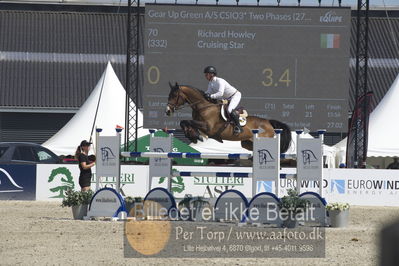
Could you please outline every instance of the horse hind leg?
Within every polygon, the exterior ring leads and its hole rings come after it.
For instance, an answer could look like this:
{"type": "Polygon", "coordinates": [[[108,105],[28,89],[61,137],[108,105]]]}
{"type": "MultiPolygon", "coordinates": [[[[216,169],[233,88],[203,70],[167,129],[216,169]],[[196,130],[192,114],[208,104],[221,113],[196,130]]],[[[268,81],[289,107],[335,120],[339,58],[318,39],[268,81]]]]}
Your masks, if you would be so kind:
{"type": "MultiPolygon", "coordinates": [[[[251,129],[260,129],[260,134],[259,132],[258,137],[264,137],[273,138],[274,136],[274,129],[270,123],[266,120],[257,118],[257,119],[252,120],[250,124],[247,124],[247,127],[251,129]]],[[[252,151],[253,151],[253,142],[252,140],[253,136],[251,132],[251,138],[246,140],[242,140],[241,142],[241,146],[246,149],[252,151]]]]}
{"type": "Polygon", "coordinates": [[[248,150],[252,151],[253,149],[253,141],[249,140],[245,140],[241,141],[241,147],[248,150]]]}

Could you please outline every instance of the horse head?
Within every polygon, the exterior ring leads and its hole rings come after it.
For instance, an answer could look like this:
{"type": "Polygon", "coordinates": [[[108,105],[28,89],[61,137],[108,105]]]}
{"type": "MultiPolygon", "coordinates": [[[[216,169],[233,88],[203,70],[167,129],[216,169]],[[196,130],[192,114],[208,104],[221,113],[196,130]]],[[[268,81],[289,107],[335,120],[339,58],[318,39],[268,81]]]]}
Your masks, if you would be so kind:
{"type": "Polygon", "coordinates": [[[169,116],[176,110],[176,109],[185,104],[186,100],[185,97],[184,97],[181,89],[177,82],[175,83],[177,84],[173,85],[169,82],[169,85],[171,89],[168,98],[168,102],[165,113],[169,116]]]}

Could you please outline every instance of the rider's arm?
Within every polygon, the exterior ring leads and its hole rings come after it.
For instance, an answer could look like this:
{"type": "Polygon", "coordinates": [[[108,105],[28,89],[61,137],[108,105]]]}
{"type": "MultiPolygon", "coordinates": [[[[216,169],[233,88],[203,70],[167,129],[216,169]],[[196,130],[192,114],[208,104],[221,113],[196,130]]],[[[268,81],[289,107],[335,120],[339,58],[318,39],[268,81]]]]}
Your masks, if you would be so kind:
{"type": "Polygon", "coordinates": [[[93,162],[89,164],[88,161],[86,161],[83,154],[80,154],[79,162],[82,168],[85,170],[89,169],[95,165],[95,162],[93,162]]]}
{"type": "Polygon", "coordinates": [[[95,163],[93,162],[89,164],[85,163],[87,162],[82,162],[81,164],[82,168],[86,170],[89,169],[95,165],[95,163]]]}
{"type": "Polygon", "coordinates": [[[217,78],[216,83],[215,89],[217,89],[217,92],[213,94],[212,93],[210,97],[213,99],[221,99],[223,97],[225,88],[225,83],[223,83],[219,78],[218,80],[217,78]]]}
{"type": "Polygon", "coordinates": [[[210,95],[213,94],[214,91],[212,87],[213,83],[211,80],[208,84],[208,87],[205,93],[206,94],[210,95]]]}

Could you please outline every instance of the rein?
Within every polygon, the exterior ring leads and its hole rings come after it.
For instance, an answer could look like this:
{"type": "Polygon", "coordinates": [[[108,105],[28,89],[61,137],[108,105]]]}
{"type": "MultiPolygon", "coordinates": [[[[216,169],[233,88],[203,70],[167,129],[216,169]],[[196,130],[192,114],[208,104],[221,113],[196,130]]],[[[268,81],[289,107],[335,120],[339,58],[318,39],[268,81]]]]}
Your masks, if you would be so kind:
{"type": "MultiPolygon", "coordinates": [[[[186,98],[185,96],[183,105],[179,106],[176,105],[178,104],[167,104],[170,105],[173,109],[174,110],[178,110],[182,109],[186,107],[185,105],[186,101],[190,107],[194,110],[194,106],[195,106],[202,101],[201,100],[195,101],[197,102],[190,103],[187,97],[186,98]]],[[[178,95],[176,100],[175,103],[178,103],[180,97],[184,98],[180,95],[181,89],[179,85],[178,87],[178,95]]],[[[215,105],[211,103],[209,103],[209,104],[203,107],[196,109],[197,112],[201,110],[209,107],[215,105]]],[[[218,104],[216,105],[220,105],[222,104],[218,104]]]]}
{"type": "Polygon", "coordinates": [[[173,104],[168,103],[167,105],[171,107],[173,111],[181,109],[185,108],[184,107],[184,103],[186,102],[183,102],[183,105],[179,106],[177,106],[177,104],[179,100],[180,96],[181,98],[180,93],[180,85],[178,88],[178,93],[177,98],[175,102],[175,104],[171,105],[173,104]]]}
{"type": "Polygon", "coordinates": [[[219,105],[219,106],[224,104],[220,103],[212,104],[214,103],[209,103],[209,104],[203,107],[196,109],[197,113],[198,112],[202,110],[215,105],[219,105]]]}

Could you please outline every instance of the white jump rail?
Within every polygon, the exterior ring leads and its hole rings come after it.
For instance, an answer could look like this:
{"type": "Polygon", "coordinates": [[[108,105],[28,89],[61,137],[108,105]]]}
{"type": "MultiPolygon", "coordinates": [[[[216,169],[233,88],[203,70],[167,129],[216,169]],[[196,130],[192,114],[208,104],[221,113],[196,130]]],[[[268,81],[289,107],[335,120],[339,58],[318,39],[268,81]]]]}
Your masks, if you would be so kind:
{"type": "Polygon", "coordinates": [[[232,153],[228,154],[224,153],[191,153],[171,152],[121,152],[122,156],[127,157],[131,157],[135,158],[139,157],[146,158],[191,158],[212,159],[248,159],[252,157],[252,153],[232,153]]]}
{"type": "MultiPolygon", "coordinates": [[[[272,180],[276,183],[275,192],[278,197],[279,179],[297,179],[298,183],[302,180],[308,178],[304,175],[310,174],[301,170],[303,176],[299,177],[298,165],[297,168],[297,174],[284,174],[280,173],[280,159],[297,159],[306,160],[306,156],[310,155],[297,151],[297,154],[284,154],[279,152],[280,141],[282,129],[275,129],[275,138],[271,139],[273,147],[278,147],[274,152],[261,155],[267,157],[260,157],[257,152],[256,160],[262,160],[255,167],[255,161],[251,172],[223,172],[201,171],[181,171],[173,170],[169,160],[169,164],[165,169],[163,162],[156,166],[153,160],[157,158],[161,160],[179,158],[204,159],[254,159],[254,152],[246,153],[207,153],[175,152],[163,152],[168,151],[171,147],[165,148],[166,146],[163,147],[162,152],[122,152],[121,155],[124,157],[139,158],[150,158],[150,180],[153,176],[166,176],[170,177],[181,176],[187,177],[192,176],[215,177],[229,177],[252,178],[253,182],[253,195],[256,195],[256,183],[266,180],[272,180]],[[258,170],[266,168],[275,169],[268,172],[263,172],[258,170]],[[156,174],[151,174],[151,170],[153,170],[156,174]],[[270,158],[266,156],[271,156],[270,158]]],[[[254,136],[254,151],[264,152],[267,143],[260,141],[265,138],[258,137],[259,130],[253,130],[254,136]]],[[[157,145],[163,145],[164,143],[171,144],[171,136],[173,136],[173,130],[168,131],[168,138],[159,138],[154,135],[155,130],[150,130],[151,136],[151,142],[157,138],[157,145]]],[[[297,144],[302,141],[309,143],[300,137],[303,132],[302,130],[297,130],[297,144]]],[[[320,141],[317,142],[317,145],[322,145],[324,130],[318,131],[320,141]]],[[[271,147],[269,142],[268,143],[267,150],[271,147]]],[[[307,159],[310,163],[311,158],[307,159]]],[[[297,191],[300,191],[299,186],[297,191]]]]}

